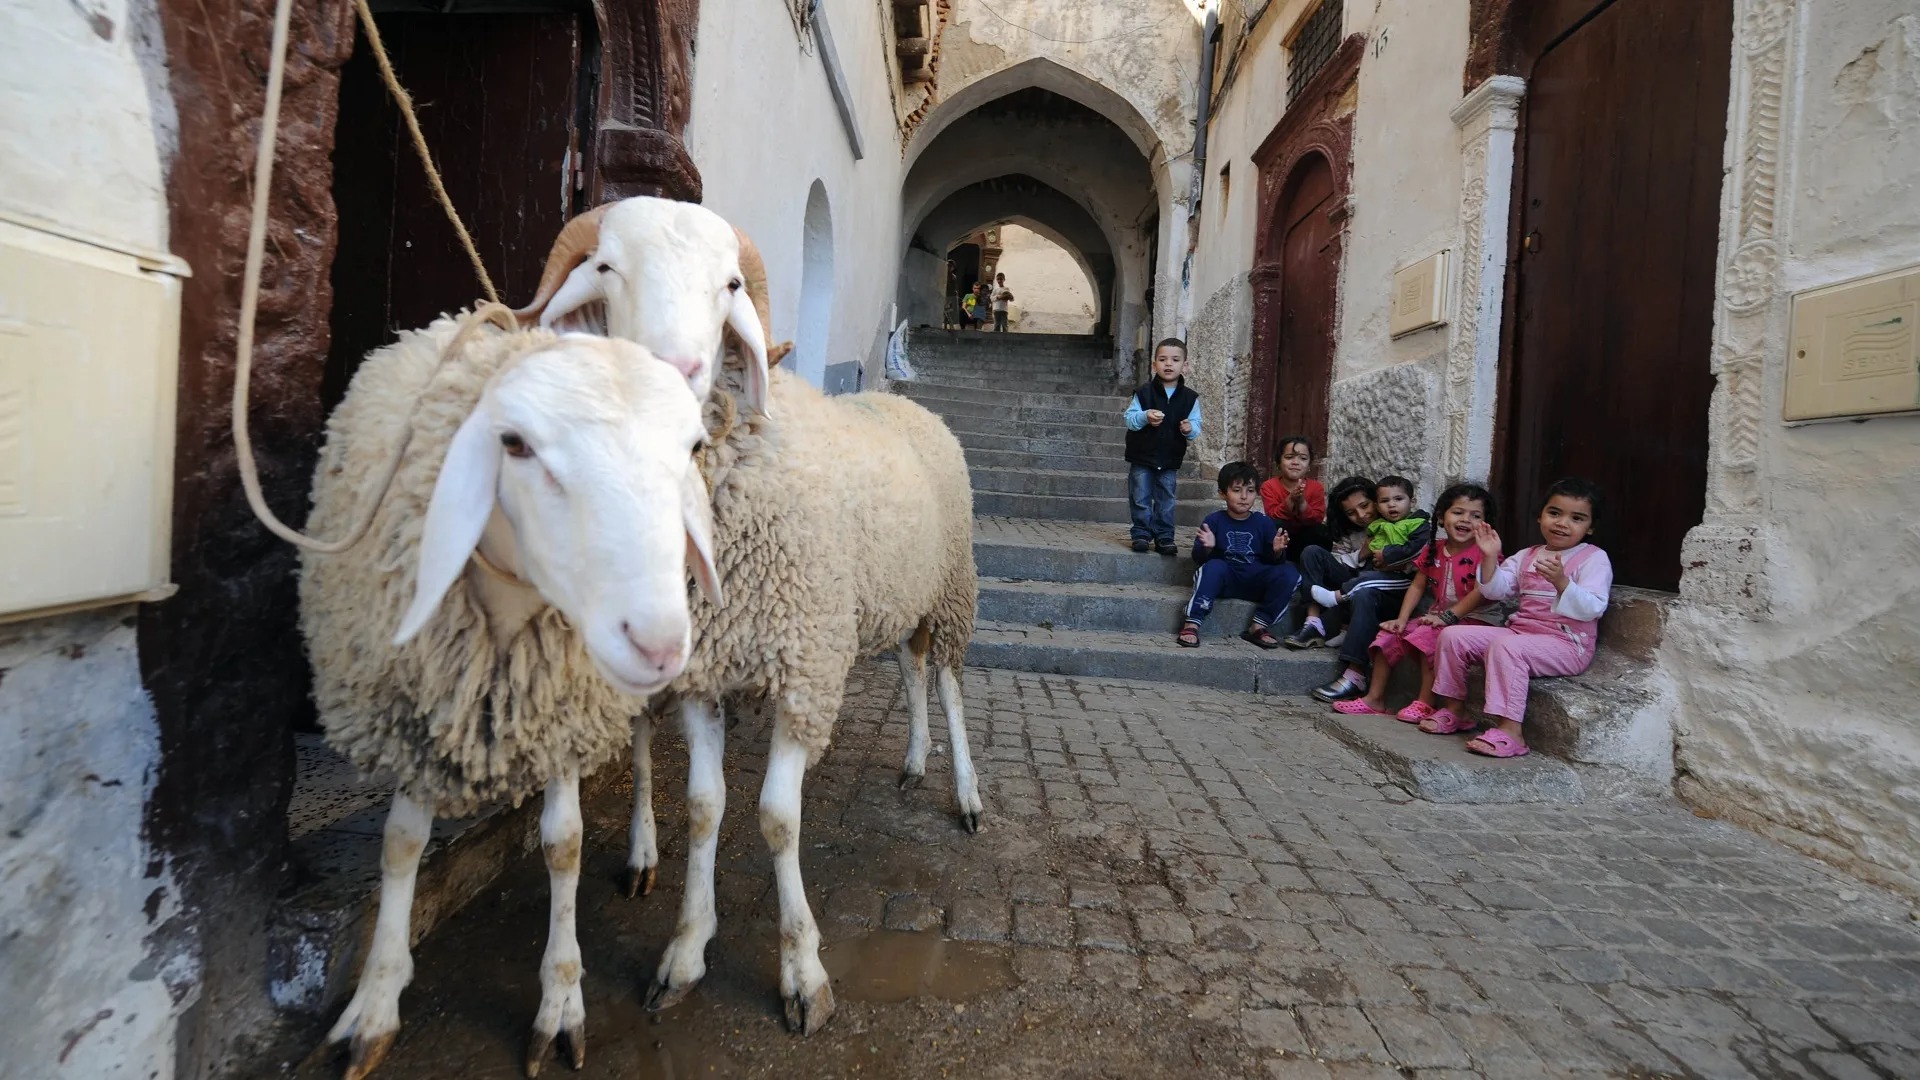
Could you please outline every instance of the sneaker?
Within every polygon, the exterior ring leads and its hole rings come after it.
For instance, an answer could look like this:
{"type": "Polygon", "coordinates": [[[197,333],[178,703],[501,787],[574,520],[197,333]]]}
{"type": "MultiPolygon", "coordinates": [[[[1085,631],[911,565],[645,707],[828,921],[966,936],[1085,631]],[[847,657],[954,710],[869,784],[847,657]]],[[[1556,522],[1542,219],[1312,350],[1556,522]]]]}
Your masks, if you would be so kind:
{"type": "Polygon", "coordinates": [[[1311,691],[1311,696],[1318,700],[1329,703],[1357,699],[1365,696],[1368,688],[1366,681],[1352,679],[1344,673],[1333,681],[1311,691]]]}
{"type": "Polygon", "coordinates": [[[1342,632],[1334,635],[1324,640],[1323,645],[1330,649],[1338,649],[1343,645],[1346,635],[1344,630],[1342,632]]]}
{"type": "Polygon", "coordinates": [[[1163,556],[1174,556],[1178,555],[1179,551],[1178,545],[1167,541],[1166,543],[1160,543],[1156,546],[1159,554],[1163,556]]]}
{"type": "Polygon", "coordinates": [[[1132,541],[1131,548],[1134,553],[1147,553],[1150,549],[1150,543],[1146,540],[1136,539],[1132,541]]]}

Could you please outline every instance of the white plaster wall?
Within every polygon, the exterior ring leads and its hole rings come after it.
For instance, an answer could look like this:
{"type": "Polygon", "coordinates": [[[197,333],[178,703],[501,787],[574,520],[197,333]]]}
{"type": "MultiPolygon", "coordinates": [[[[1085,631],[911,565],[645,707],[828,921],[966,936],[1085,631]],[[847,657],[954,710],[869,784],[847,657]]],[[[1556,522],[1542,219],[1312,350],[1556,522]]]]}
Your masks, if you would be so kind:
{"type": "Polygon", "coordinates": [[[152,707],[140,683],[131,607],[0,627],[0,812],[0,972],[0,1061],[8,1075],[75,1079],[171,1077],[177,992],[188,1002],[197,975],[192,958],[153,946],[148,939],[179,912],[178,890],[165,863],[154,860],[142,836],[145,804],[157,776],[160,749],[152,707]]]}
{"type": "Polygon", "coordinates": [[[898,276],[899,196],[902,167],[881,7],[870,0],[824,0],[827,19],[856,109],[866,156],[855,161],[836,109],[824,64],[811,38],[798,37],[792,21],[775,8],[747,12],[732,4],[703,3],[693,70],[693,107],[685,141],[704,182],[704,203],[749,233],[766,259],[774,339],[793,340],[798,326],[804,250],[804,220],[809,188],[818,179],[826,190],[833,226],[835,280],[826,366],[856,361],[866,365],[869,383],[877,373],[898,276]]]}
{"type": "Polygon", "coordinates": [[[16,0],[0,6],[0,212],[51,225],[81,237],[136,251],[164,252],[167,240],[165,165],[177,141],[156,8],[150,0],[16,0]]]}
{"type": "MultiPolygon", "coordinates": [[[[143,839],[146,805],[159,765],[157,720],[140,682],[130,607],[0,626],[0,973],[0,1072],[19,1076],[167,1078],[173,1076],[175,1019],[196,997],[197,971],[187,935],[170,923],[180,912],[173,872],[143,839]]],[[[23,0],[0,7],[0,214],[77,238],[136,253],[165,253],[168,242],[166,167],[177,143],[156,10],[151,0],[23,0]]]]}
{"type": "Polygon", "coordinates": [[[1791,293],[1920,262],[1920,15],[1907,0],[1865,0],[1849,4],[1746,0],[1730,134],[1716,368],[1721,376],[1714,407],[1714,469],[1707,522],[1689,538],[1682,604],[1670,623],[1661,657],[1682,689],[1676,739],[1681,791],[1688,798],[1877,880],[1920,894],[1920,647],[1920,527],[1909,496],[1920,473],[1920,418],[1788,427],[1779,422],[1791,293]],[[1766,73],[1776,59],[1785,68],[1778,122],[1770,120],[1766,73]],[[1777,269],[1767,276],[1767,243],[1778,251],[1777,269]]]}
{"type": "Polygon", "coordinates": [[[1086,274],[1071,254],[1038,233],[1011,223],[1001,228],[1002,252],[996,272],[1004,274],[1015,297],[1011,330],[1030,333],[1083,334],[1090,333],[1096,312],[1095,299],[1086,274]]]}

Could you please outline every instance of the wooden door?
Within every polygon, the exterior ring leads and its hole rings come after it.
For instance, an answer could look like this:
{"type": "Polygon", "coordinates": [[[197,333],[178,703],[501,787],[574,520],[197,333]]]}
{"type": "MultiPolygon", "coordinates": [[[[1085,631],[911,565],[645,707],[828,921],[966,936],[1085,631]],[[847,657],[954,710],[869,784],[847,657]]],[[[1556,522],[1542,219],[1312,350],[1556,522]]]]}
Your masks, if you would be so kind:
{"type": "MultiPolygon", "coordinates": [[[[516,306],[532,298],[550,244],[581,198],[570,162],[580,140],[582,31],[580,15],[557,13],[490,15],[383,14],[377,20],[400,81],[411,93],[430,152],[504,302],[516,306]]],[[[333,193],[339,210],[339,244],[333,267],[332,342],[323,396],[329,408],[343,396],[348,380],[366,351],[392,341],[398,330],[424,326],[439,314],[469,305],[484,293],[433,192],[362,36],[342,75],[333,193]]]]}
{"type": "Polygon", "coordinates": [[[1543,487],[1562,476],[1581,475],[1600,483],[1611,508],[1601,535],[1621,584],[1667,590],[1677,589],[1683,534],[1702,519],[1705,498],[1711,323],[1731,50],[1732,0],[1614,0],[1578,21],[1537,59],[1525,103],[1513,336],[1502,396],[1504,434],[1499,483],[1509,549],[1539,541],[1532,514],[1543,487]]]}
{"type": "Polygon", "coordinates": [[[1257,464],[1265,470],[1279,439],[1303,433],[1312,440],[1317,454],[1325,451],[1328,426],[1328,394],[1333,360],[1333,323],[1336,297],[1339,232],[1332,219],[1335,185],[1331,165],[1316,153],[1303,160],[1290,176],[1275,225],[1282,230],[1279,328],[1269,440],[1257,464]]]}

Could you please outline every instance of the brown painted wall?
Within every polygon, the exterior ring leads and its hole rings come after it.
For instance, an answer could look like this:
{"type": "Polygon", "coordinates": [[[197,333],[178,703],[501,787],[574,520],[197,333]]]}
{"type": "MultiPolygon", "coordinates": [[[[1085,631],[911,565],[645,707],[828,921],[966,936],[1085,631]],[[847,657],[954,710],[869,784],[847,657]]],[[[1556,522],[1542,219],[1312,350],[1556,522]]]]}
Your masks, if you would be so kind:
{"type": "MultiPolygon", "coordinates": [[[[203,998],[181,1030],[181,1075],[191,1077],[225,1072],[249,1052],[238,1033],[259,1030],[270,1013],[264,981],[266,913],[284,872],[285,809],[293,778],[291,722],[308,710],[308,672],[295,622],[294,552],[256,525],[238,484],[227,418],[254,152],[263,100],[273,6],[270,0],[162,0],[161,11],[181,140],[169,179],[172,249],[193,267],[183,303],[173,548],[177,597],[143,611],[139,653],[159,714],[163,759],[149,819],[154,838],[187,872],[188,901],[199,914],[204,967],[203,998]]],[[[335,245],[335,215],[329,190],[339,68],[352,46],[351,6],[344,0],[301,0],[295,5],[253,368],[252,428],[268,502],[288,521],[302,521],[321,424],[318,386],[328,343],[329,269],[335,245]]]]}

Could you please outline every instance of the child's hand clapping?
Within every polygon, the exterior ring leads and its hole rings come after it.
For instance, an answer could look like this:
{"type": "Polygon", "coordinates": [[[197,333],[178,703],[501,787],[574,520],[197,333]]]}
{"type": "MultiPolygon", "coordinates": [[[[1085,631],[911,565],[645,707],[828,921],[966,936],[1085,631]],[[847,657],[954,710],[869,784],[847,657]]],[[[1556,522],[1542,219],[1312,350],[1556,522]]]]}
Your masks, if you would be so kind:
{"type": "Polygon", "coordinates": [[[1488,560],[1499,560],[1503,549],[1499,535],[1491,524],[1483,520],[1475,523],[1473,527],[1473,539],[1488,560]]]}
{"type": "Polygon", "coordinates": [[[1568,583],[1561,553],[1549,550],[1540,553],[1533,561],[1533,570],[1553,583],[1557,590],[1564,590],[1568,583]]]}
{"type": "Polygon", "coordinates": [[[1272,551],[1276,554],[1284,553],[1290,541],[1289,533],[1283,529],[1277,529],[1272,544],[1272,551]]]}
{"type": "Polygon", "coordinates": [[[1147,410],[1145,413],[1149,426],[1159,426],[1165,418],[1164,412],[1160,410],[1147,410]]]}
{"type": "Polygon", "coordinates": [[[1196,539],[1199,545],[1205,548],[1212,548],[1215,543],[1213,535],[1209,527],[1203,523],[1199,528],[1196,534],[1196,539]]]}

